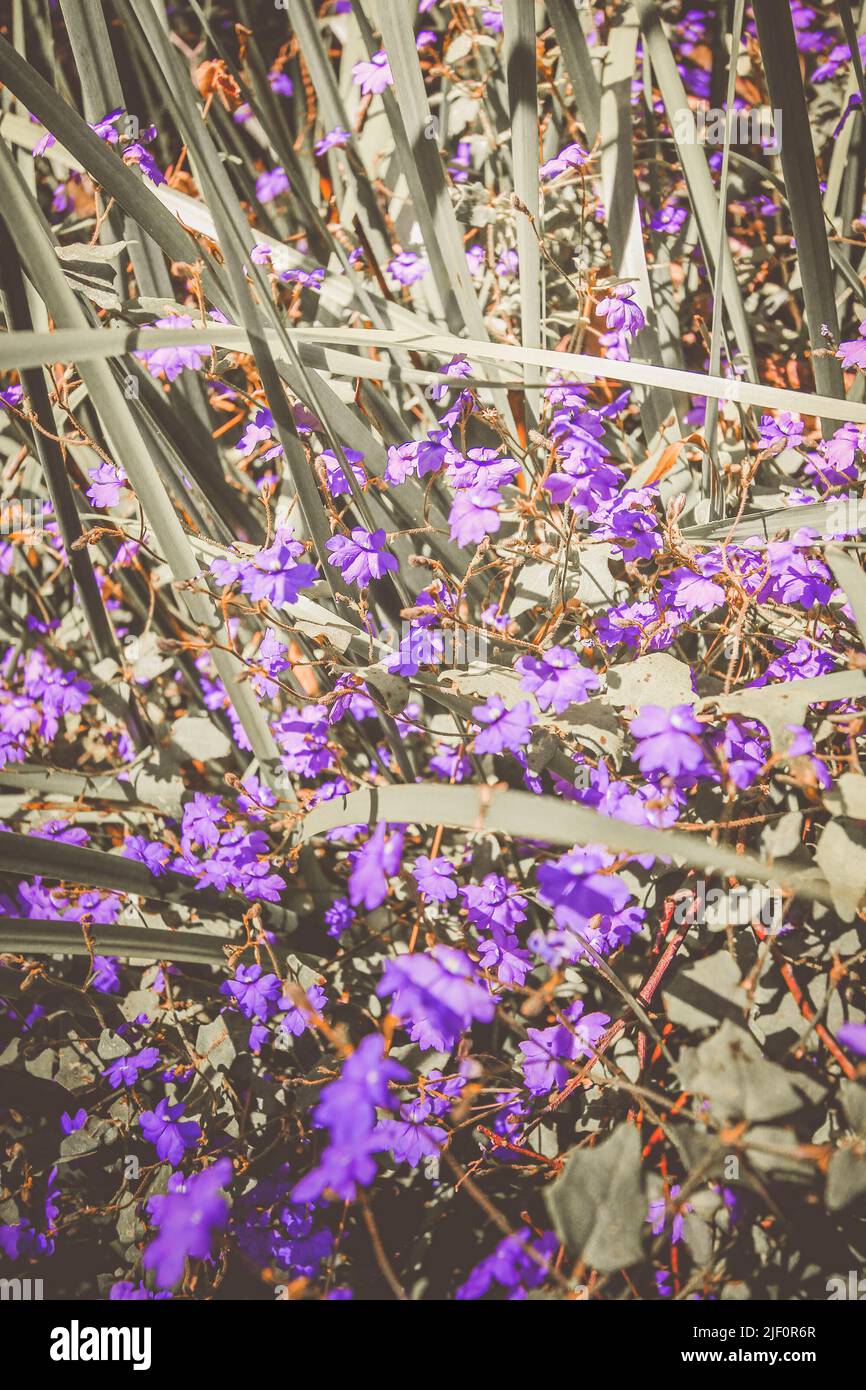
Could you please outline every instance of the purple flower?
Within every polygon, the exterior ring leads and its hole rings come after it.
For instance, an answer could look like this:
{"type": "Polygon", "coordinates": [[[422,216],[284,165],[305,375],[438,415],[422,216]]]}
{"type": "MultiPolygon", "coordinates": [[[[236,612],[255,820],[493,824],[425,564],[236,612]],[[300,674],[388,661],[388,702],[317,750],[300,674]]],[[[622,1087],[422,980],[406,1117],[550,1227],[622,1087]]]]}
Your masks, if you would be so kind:
{"type": "MultiPolygon", "coordinates": [[[[274,423],[272,413],[268,410],[263,408],[256,412],[252,420],[248,422],[236,446],[239,452],[244,456],[252,453],[259,444],[271,439],[274,423]]],[[[264,454],[263,459],[269,459],[272,454],[264,454]]]]}
{"type": "Polygon", "coordinates": [[[170,1289],[179,1283],[184,1274],[184,1262],[187,1257],[204,1259],[210,1255],[214,1235],[224,1228],[228,1217],[229,1205],[222,1191],[232,1180],[232,1167],[230,1159],[223,1157],[202,1171],[184,1179],[176,1173],[169,1181],[167,1194],[151,1197],[147,1203],[148,1212],[159,1233],[145,1251],[143,1257],[144,1267],[154,1270],[157,1286],[170,1289]]]}
{"type": "Polygon", "coordinates": [[[400,870],[403,842],[403,835],[401,830],[389,835],[386,823],[380,823],[366,843],[353,857],[353,865],[349,882],[349,895],[352,906],[363,905],[369,912],[382,904],[388,894],[388,878],[400,870]]]}
{"type": "Polygon", "coordinates": [[[311,1027],[311,1014],[321,1014],[327,1002],[326,991],[319,984],[313,984],[304,993],[309,1005],[308,1011],[301,1007],[289,996],[282,997],[279,1002],[280,1009],[285,1011],[284,1016],[280,1023],[281,1030],[297,1037],[311,1027]]]}
{"type": "Polygon", "coordinates": [[[136,1084],[140,1073],[146,1071],[159,1064],[160,1056],[157,1047],[145,1047],[139,1054],[131,1054],[115,1059],[102,1073],[113,1087],[124,1085],[131,1086],[136,1084]]]}
{"type": "Polygon", "coordinates": [[[292,1195],[296,1202],[315,1201],[328,1189],[341,1199],[353,1200],[357,1187],[367,1185],[375,1176],[376,1166],[373,1154],[382,1147],[382,1140],[375,1135],[376,1108],[393,1109],[393,1103],[389,1088],[392,1083],[408,1080],[410,1075],[399,1063],[385,1056],[383,1040],[378,1033],[366,1036],[344,1063],[340,1077],[325,1087],[313,1114],[316,1125],[329,1130],[329,1143],[317,1167],[296,1185],[292,1195]]]}
{"type": "Polygon", "coordinates": [[[460,893],[464,898],[469,922],[478,928],[487,931],[499,928],[510,931],[526,920],[526,898],[504,877],[490,872],[479,885],[469,884],[460,888],[460,893]]]}
{"type": "Polygon", "coordinates": [[[428,272],[429,266],[413,252],[402,252],[388,263],[386,268],[388,273],[397,284],[409,286],[425,276],[428,272]]]}
{"type": "Polygon", "coordinates": [[[605,849],[590,846],[575,849],[556,860],[540,865],[536,872],[541,898],[552,905],[557,925],[583,927],[595,916],[615,914],[624,908],[632,896],[631,891],[623,880],[614,874],[604,872],[615,860],[605,849]]]}
{"type": "Polygon", "coordinates": [[[286,771],[306,777],[312,777],[330,768],[334,756],[328,744],[329,729],[326,706],[312,705],[299,710],[286,711],[272,728],[283,752],[282,764],[286,771]]]}
{"type": "Polygon", "coordinates": [[[725,600],[725,591],[723,587],[711,579],[684,568],[680,568],[668,573],[659,589],[659,599],[663,607],[674,609],[679,617],[687,618],[696,612],[707,612],[723,604],[725,600]]]}
{"type": "Polygon", "coordinates": [[[471,960],[461,951],[446,946],[435,946],[429,951],[400,957],[388,961],[376,992],[379,997],[391,998],[391,1009],[409,1028],[411,1038],[423,1048],[449,1051],[474,1020],[490,1022],[495,1012],[495,999],[478,980],[471,960]]]}
{"type": "Polygon", "coordinates": [[[327,927],[327,934],[338,939],[342,934],[353,926],[356,920],[356,915],[349,903],[348,899],[340,897],[336,899],[333,903],[325,912],[325,920],[327,927]]]}
{"type": "MultiPolygon", "coordinates": [[[[167,347],[135,352],[135,356],[146,364],[148,372],[155,377],[164,377],[166,381],[173,382],[185,368],[197,372],[211,351],[207,344],[177,347],[167,347]]],[[[178,330],[189,329],[194,326],[191,315],[177,314],[156,320],[152,326],[156,328],[178,330]]]]}
{"type": "MultiPolygon", "coordinates": [[[[667,1197],[662,1197],[650,1201],[646,1220],[651,1226],[653,1236],[658,1236],[663,1233],[667,1220],[669,1204],[677,1197],[680,1191],[680,1184],[673,1184],[667,1197]]],[[[689,1202],[682,1206],[676,1209],[673,1216],[671,1226],[671,1238],[672,1244],[678,1243],[682,1237],[684,1226],[684,1215],[694,1209],[689,1202]]]]}
{"type": "Polygon", "coordinates": [[[324,268],[318,267],[308,271],[298,267],[292,267],[280,273],[279,278],[281,282],[296,283],[319,293],[323,284],[326,272],[324,268]]]}
{"type": "Polygon", "coordinates": [[[529,741],[535,720],[529,701],[522,701],[512,708],[506,707],[500,696],[494,695],[483,705],[473,706],[472,713],[475,721],[485,726],[475,739],[475,752],[480,753],[515,752],[529,741]]]}
{"type": "Polygon", "coordinates": [[[315,565],[297,561],[304,553],[304,546],[284,530],[278,530],[271,546],[261,551],[247,563],[238,566],[241,589],[254,601],[265,599],[274,605],[296,603],[301,589],[306,588],[315,583],[318,573],[315,565]]]}
{"type": "Polygon", "coordinates": [[[353,67],[352,72],[355,83],[360,86],[363,95],[380,94],[389,86],[393,84],[393,78],[387,54],[383,49],[372,56],[370,60],[359,60],[353,67]]]}
{"type": "Polygon", "coordinates": [[[544,1029],[528,1028],[528,1040],[520,1044],[521,1064],[526,1084],[533,1095],[548,1094],[553,1088],[562,1086],[573,1072],[566,1064],[591,1055],[610,1022],[609,1016],[599,1012],[583,1016],[583,1001],[577,1000],[561,1013],[568,1024],[559,1023],[554,1027],[544,1029]]]}
{"type": "Polygon", "coordinates": [[[690,705],[680,705],[669,709],[652,705],[642,709],[631,725],[631,732],[637,741],[636,760],[645,775],[655,772],[676,777],[692,778],[707,773],[709,769],[700,740],[703,728],[693,715],[690,705]]]}
{"type": "Polygon", "coordinates": [[[73,1117],[68,1114],[65,1110],[61,1116],[60,1123],[62,1131],[67,1136],[83,1129],[87,1121],[88,1116],[86,1110],[79,1108],[73,1117]]]}
{"type": "Polygon", "coordinates": [[[92,983],[94,988],[103,993],[114,993],[118,991],[120,983],[119,978],[119,962],[114,958],[97,955],[93,956],[93,972],[92,983]]]}
{"type": "Polygon", "coordinates": [[[614,287],[608,296],[599,302],[596,307],[596,314],[605,320],[607,329],[626,334],[629,338],[642,330],[645,325],[645,317],[639,305],[634,302],[634,287],[628,284],[621,284],[614,287]]]}
{"type": "Polygon", "coordinates": [[[653,230],[670,235],[676,235],[682,228],[688,217],[688,210],[677,201],[666,203],[651,216],[650,225],[653,230]]]}
{"type": "Polygon", "coordinates": [[[420,891],[428,899],[440,903],[456,898],[458,890],[452,878],[456,867],[444,857],[430,858],[422,855],[417,858],[413,866],[412,870],[420,891]]]}
{"type": "Polygon", "coordinates": [[[170,1298],[170,1294],[166,1292],[156,1293],[148,1289],[141,1281],[136,1285],[129,1281],[119,1281],[112,1285],[108,1295],[109,1301],[133,1301],[164,1300],[170,1298]]]}
{"type": "Polygon", "coordinates": [[[233,979],[222,984],[219,990],[222,994],[234,1000],[244,1017],[266,1019],[277,1010],[277,1001],[282,991],[281,982],[274,973],[263,974],[262,965],[255,963],[248,966],[238,965],[233,979]]]}
{"type": "Polygon", "coordinates": [[[345,147],[351,138],[350,133],[338,126],[326,133],[323,138],[317,141],[314,146],[314,152],[317,157],[321,157],[331,149],[345,147]]]}
{"type": "Polygon", "coordinates": [[[775,454],[788,447],[798,447],[803,444],[804,424],[800,417],[783,410],[778,416],[762,415],[760,429],[760,441],[762,448],[775,454]]]}
{"type": "Polygon", "coordinates": [[[521,687],[526,692],[535,694],[538,705],[543,711],[551,708],[558,714],[563,712],[572,704],[585,702],[591,691],[599,687],[598,675],[582,666],[576,653],[555,645],[546,651],[542,657],[527,656],[519,658],[514,667],[522,674],[521,687]]]}
{"type": "Polygon", "coordinates": [[[281,166],[277,166],[271,170],[263,172],[257,176],[255,185],[256,195],[261,203],[267,203],[273,201],[290,190],[290,185],[287,174],[281,166]]]}
{"type": "Polygon", "coordinates": [[[117,506],[127,478],[123,469],[107,462],[103,462],[89,472],[91,484],[87,491],[87,497],[96,508],[117,506]]]}
{"type": "Polygon", "coordinates": [[[172,853],[168,846],[159,841],[151,842],[140,836],[129,836],[124,842],[121,853],[123,857],[145,864],[154,877],[160,877],[165,873],[172,853]]]}
{"type": "Polygon", "coordinates": [[[550,1262],[553,1258],[560,1242],[552,1231],[543,1235],[536,1241],[532,1241],[530,1229],[522,1227],[500,1241],[492,1254],[480,1262],[471,1272],[467,1280],[456,1290],[456,1300],[467,1301],[481,1299],[495,1284],[508,1291],[507,1299],[511,1301],[526,1299],[526,1288],[533,1289],[544,1283],[546,1276],[544,1265],[537,1262],[527,1253],[528,1245],[550,1262]]]}
{"type": "Polygon", "coordinates": [[[474,488],[461,490],[457,493],[449,515],[450,536],[460,546],[479,543],[499,530],[501,523],[498,509],[501,499],[498,489],[481,485],[474,488]]]}
{"type": "Polygon", "coordinates": [[[492,5],[484,7],[481,11],[481,22],[484,27],[495,33],[502,33],[504,26],[504,18],[501,9],[497,6],[492,5]]]}
{"type": "Polygon", "coordinates": [[[569,171],[582,168],[589,158],[588,152],[576,142],[565,147],[559,154],[542,165],[539,171],[539,177],[543,180],[549,180],[569,171]]]}
{"type": "Polygon", "coordinates": [[[185,1121],[180,1119],[185,1107],[181,1102],[173,1105],[164,1097],[153,1110],[143,1111],[139,1117],[139,1123],[146,1139],[155,1146],[158,1158],[176,1167],[186,1151],[195,1147],[202,1134],[199,1124],[195,1121],[185,1121]]]}
{"type": "MultiPolygon", "coordinates": [[[[332,497],[350,494],[351,490],[345,468],[333,451],[328,449],[323,451],[321,456],[326,468],[327,487],[332,497]]],[[[344,447],[343,452],[348,468],[362,489],[366,481],[364,469],[359,466],[363,460],[364,454],[356,450],[344,447]]]]}
{"type": "Polygon", "coordinates": [[[143,175],[156,186],[166,183],[166,179],[157,164],[153,155],[139,142],[133,142],[125,147],[122,152],[124,163],[138,165],[143,175]]]}
{"type": "Polygon", "coordinates": [[[866,1024],[858,1024],[845,1022],[837,1030],[837,1038],[841,1044],[859,1055],[866,1056],[866,1024]]]}
{"type": "Polygon", "coordinates": [[[331,564],[340,568],[344,580],[348,583],[357,583],[362,588],[368,586],[373,579],[381,579],[387,572],[397,570],[399,566],[397,559],[386,548],[384,528],[369,532],[362,528],[353,528],[350,536],[337,535],[330,538],[327,543],[331,564]]]}
{"type": "Polygon", "coordinates": [[[181,841],[185,855],[189,855],[195,846],[214,847],[219,843],[220,836],[219,823],[225,819],[225,808],[218,797],[196,792],[191,802],[186,803],[183,810],[181,829],[181,841]]]}
{"type": "Polygon", "coordinates": [[[856,368],[866,370],[866,320],[860,323],[858,339],[841,342],[836,354],[841,361],[844,369],[856,368]]]}
{"type": "Polygon", "coordinates": [[[472,164],[472,146],[470,140],[458,140],[455,152],[448,166],[448,171],[454,183],[462,183],[467,181],[472,164]]]}

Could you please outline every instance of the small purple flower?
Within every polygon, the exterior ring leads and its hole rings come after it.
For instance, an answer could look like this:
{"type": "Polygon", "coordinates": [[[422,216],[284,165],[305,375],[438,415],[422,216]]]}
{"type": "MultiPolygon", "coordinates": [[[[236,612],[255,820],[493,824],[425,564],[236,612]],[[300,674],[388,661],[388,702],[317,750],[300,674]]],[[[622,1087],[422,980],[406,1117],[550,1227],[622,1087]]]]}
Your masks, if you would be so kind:
{"type": "Polygon", "coordinates": [[[158,1158],[175,1166],[180,1162],[186,1151],[195,1148],[203,1132],[196,1121],[185,1121],[180,1118],[185,1108],[182,1102],[171,1106],[167,1098],[163,1098],[153,1110],[143,1111],[139,1117],[139,1123],[146,1139],[155,1146],[158,1158]]]}
{"type": "Polygon", "coordinates": [[[301,589],[309,587],[319,578],[316,566],[299,560],[304,553],[304,546],[284,530],[278,530],[271,546],[261,551],[248,562],[238,566],[241,589],[254,601],[266,600],[275,605],[296,603],[301,589]]]}
{"type": "Polygon", "coordinates": [[[336,899],[325,912],[325,920],[327,927],[327,934],[338,939],[346,931],[350,929],[356,923],[356,914],[349,903],[348,899],[342,897],[336,899]]]}
{"type": "Polygon", "coordinates": [[[281,982],[274,973],[263,974],[261,965],[255,963],[248,966],[238,966],[233,979],[222,984],[219,990],[222,994],[234,1000],[243,1015],[249,1019],[266,1019],[277,1010],[277,1001],[282,991],[281,982]]]}
{"type": "Polygon", "coordinates": [[[257,176],[255,186],[257,199],[262,203],[272,202],[289,191],[290,185],[288,177],[284,169],[280,165],[257,176]]]}
{"type": "Polygon", "coordinates": [[[331,149],[345,147],[351,138],[350,133],[338,125],[314,144],[314,152],[317,157],[321,157],[331,149]]]}
{"type": "Polygon", "coordinates": [[[115,1059],[102,1073],[113,1087],[135,1085],[141,1072],[147,1071],[159,1064],[160,1056],[157,1047],[145,1047],[139,1054],[131,1054],[115,1059]]]}
{"type": "Polygon", "coordinates": [[[155,1271],[156,1284],[162,1288],[172,1288],[183,1278],[185,1258],[189,1257],[205,1259],[210,1255],[214,1235],[225,1227],[230,1207],[222,1191],[232,1180],[232,1166],[229,1158],[220,1158],[208,1168],[187,1178],[175,1173],[170,1180],[167,1194],[151,1197],[147,1203],[148,1212],[159,1233],[145,1251],[143,1257],[144,1266],[155,1271]]]}
{"type": "Polygon", "coordinates": [[[539,171],[539,177],[544,181],[557,177],[563,173],[582,168],[589,158],[588,151],[577,143],[572,143],[565,147],[559,154],[542,165],[539,171]]]}
{"type": "Polygon", "coordinates": [[[559,1242],[554,1232],[545,1233],[536,1241],[532,1241],[530,1229],[522,1227],[498,1243],[493,1253],[475,1266],[464,1283],[460,1285],[454,1296],[458,1301],[472,1301],[482,1298],[495,1284],[508,1291],[507,1297],[509,1301],[526,1299],[526,1290],[539,1287],[547,1277],[544,1264],[536,1262],[527,1252],[528,1246],[549,1262],[554,1258],[559,1242]]]}
{"type": "Polygon", "coordinates": [[[866,1056],[866,1024],[860,1024],[845,1022],[837,1030],[837,1038],[840,1043],[852,1051],[862,1056],[866,1056]]]}
{"type": "Polygon", "coordinates": [[[383,49],[372,56],[370,60],[359,60],[353,67],[352,72],[355,83],[360,86],[362,94],[367,95],[381,94],[387,87],[393,85],[393,78],[387,54],[383,49]]]}
{"type": "Polygon", "coordinates": [[[114,993],[118,991],[120,986],[119,973],[119,962],[114,958],[94,954],[93,961],[93,974],[92,983],[94,988],[103,993],[114,993]]]}
{"type": "Polygon", "coordinates": [[[858,339],[841,342],[836,354],[841,361],[843,368],[847,370],[853,368],[866,370],[866,319],[859,326],[859,335],[858,339]]]}
{"type": "Polygon", "coordinates": [[[397,285],[409,286],[425,276],[430,268],[419,256],[411,252],[402,252],[388,263],[386,270],[397,285]]]}
{"type": "Polygon", "coordinates": [[[462,489],[457,493],[449,515],[450,536],[460,546],[479,543],[500,529],[501,521],[498,509],[501,499],[497,489],[482,484],[474,488],[462,489]]]}
{"type": "Polygon", "coordinates": [[[666,203],[651,216],[650,225],[653,230],[672,236],[680,232],[688,217],[688,210],[676,201],[666,203]]]}
{"type": "Polygon", "coordinates": [[[421,893],[433,902],[441,903],[456,898],[458,891],[457,886],[453,881],[455,866],[448,860],[443,857],[431,858],[422,855],[417,858],[413,866],[412,871],[421,893]]]}
{"type": "Polygon", "coordinates": [[[87,491],[87,497],[94,506],[100,508],[117,506],[128,478],[122,468],[104,461],[95,468],[90,470],[88,475],[91,480],[91,485],[87,491]]]}
{"type": "Polygon", "coordinates": [[[515,668],[522,674],[521,689],[535,695],[539,707],[543,710],[551,708],[558,714],[564,712],[570,705],[586,701],[591,691],[598,688],[600,682],[596,673],[581,666],[577,653],[558,646],[550,647],[541,657],[528,656],[522,657],[515,663],[515,668]]]}
{"type": "MultiPolygon", "coordinates": [[[[173,382],[184,369],[198,371],[210,352],[208,345],[188,345],[180,347],[167,347],[134,352],[135,356],[146,364],[148,372],[155,377],[163,377],[169,382],[173,382]]],[[[176,314],[155,321],[152,326],[156,328],[178,330],[190,329],[194,326],[191,315],[176,314]]]]}
{"type": "Polygon", "coordinates": [[[159,877],[166,873],[172,854],[170,847],[159,841],[151,842],[140,836],[129,836],[124,842],[121,853],[125,857],[145,864],[154,877],[159,877]]]}
{"type": "Polygon", "coordinates": [[[279,1008],[285,1011],[279,1027],[285,1032],[296,1037],[311,1027],[311,1014],[321,1014],[327,1002],[326,991],[319,984],[313,984],[304,992],[310,1008],[306,1011],[296,1003],[291,996],[285,996],[279,1000],[279,1008]]]}
{"type": "Polygon", "coordinates": [[[473,719],[484,727],[475,739],[475,752],[482,753],[515,752],[529,741],[535,719],[529,701],[522,701],[512,708],[506,707],[500,696],[494,695],[484,705],[472,706],[473,719]]]}
{"type": "Polygon", "coordinates": [[[330,448],[323,451],[321,457],[325,465],[328,490],[332,497],[350,494],[351,488],[346,474],[347,470],[351,472],[360,487],[363,488],[366,482],[366,476],[363,468],[359,466],[363,461],[365,454],[345,446],[342,451],[346,461],[346,468],[330,448]]]}
{"type": "Polygon", "coordinates": [[[645,325],[645,316],[638,304],[634,302],[634,286],[627,284],[621,284],[614,287],[608,296],[599,302],[596,307],[596,314],[605,320],[608,331],[622,332],[630,337],[641,331],[645,325]]]}
{"type": "Polygon", "coordinates": [[[379,997],[391,998],[391,1009],[409,1028],[411,1038],[423,1048],[449,1051],[474,1020],[490,1022],[495,1012],[495,999],[477,978],[473,963],[463,952],[450,947],[434,946],[430,951],[403,955],[388,961],[376,992],[379,997]]]}
{"type": "Polygon", "coordinates": [[[197,846],[212,848],[219,844],[220,834],[219,826],[225,817],[225,809],[219,797],[196,792],[191,802],[187,802],[183,809],[181,829],[181,840],[184,852],[187,856],[197,846]]]}
{"type": "Polygon", "coordinates": [[[353,865],[349,882],[349,895],[352,906],[356,907],[361,904],[369,911],[381,905],[388,893],[388,878],[400,871],[404,835],[399,831],[389,835],[387,824],[380,823],[366,843],[353,857],[353,865]]]}
{"type": "Polygon", "coordinates": [[[644,774],[659,773],[676,777],[694,777],[707,773],[709,769],[700,740],[703,729],[688,705],[680,705],[669,709],[653,705],[643,708],[631,724],[631,732],[637,741],[636,760],[644,774]]]}
{"type": "Polygon", "coordinates": [[[60,1123],[63,1133],[68,1136],[83,1129],[87,1121],[88,1116],[86,1110],[79,1108],[73,1117],[68,1114],[65,1110],[61,1116],[60,1123]]]}
{"type": "Polygon", "coordinates": [[[528,1040],[520,1044],[521,1064],[527,1088],[534,1095],[547,1094],[555,1087],[561,1087],[574,1072],[565,1064],[591,1055],[610,1022],[609,1016],[599,1012],[583,1016],[583,1000],[578,1000],[561,1012],[566,1022],[547,1029],[528,1028],[528,1040]]]}
{"type": "Polygon", "coordinates": [[[387,550],[384,528],[369,532],[362,528],[353,528],[350,536],[338,535],[331,537],[327,543],[331,564],[340,568],[344,580],[348,583],[356,583],[362,588],[367,587],[373,579],[381,579],[387,572],[399,569],[398,559],[387,550]]]}
{"type": "MultiPolygon", "coordinates": [[[[646,1220],[651,1226],[653,1236],[658,1236],[662,1234],[667,1223],[669,1205],[675,1200],[680,1191],[680,1184],[673,1184],[667,1197],[662,1197],[650,1201],[646,1220]]],[[[683,1206],[676,1209],[673,1215],[671,1225],[671,1238],[672,1244],[677,1244],[683,1236],[685,1214],[693,1210],[692,1205],[686,1202],[683,1206]]]]}
{"type": "Polygon", "coordinates": [[[314,1201],[330,1189],[338,1198],[353,1200],[358,1186],[366,1186],[375,1177],[376,1165],[373,1155],[382,1147],[382,1140],[375,1133],[377,1107],[391,1110],[394,1104],[390,1090],[391,1084],[407,1081],[410,1075],[400,1064],[385,1055],[383,1039],[378,1033],[366,1036],[344,1063],[340,1077],[325,1087],[313,1115],[316,1124],[329,1130],[330,1141],[318,1166],[296,1185],[292,1195],[296,1202],[314,1201]]]}
{"type": "Polygon", "coordinates": [[[615,860],[605,849],[590,846],[575,849],[556,860],[540,865],[536,872],[541,898],[552,905],[557,925],[581,928],[598,915],[606,916],[620,912],[633,896],[623,879],[606,871],[615,860]]]}
{"type": "Polygon", "coordinates": [[[125,147],[122,152],[122,157],[125,163],[137,165],[144,176],[157,187],[167,182],[152,153],[145,148],[140,142],[133,142],[125,147]]]}

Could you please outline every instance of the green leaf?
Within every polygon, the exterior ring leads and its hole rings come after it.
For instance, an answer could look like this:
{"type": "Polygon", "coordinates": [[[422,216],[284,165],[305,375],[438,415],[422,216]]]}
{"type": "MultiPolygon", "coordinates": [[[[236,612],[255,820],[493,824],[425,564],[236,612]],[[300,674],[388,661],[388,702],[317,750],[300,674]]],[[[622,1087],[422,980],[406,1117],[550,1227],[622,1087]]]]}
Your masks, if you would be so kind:
{"type": "Polygon", "coordinates": [[[840,363],[832,352],[828,352],[827,332],[834,343],[839,341],[839,322],[809,114],[804,93],[797,39],[790,8],[770,0],[754,0],[753,8],[772,108],[781,112],[780,155],[797,252],[816,383],[822,394],[844,398],[844,382],[840,363]]]}
{"type": "Polygon", "coordinates": [[[711,868],[741,880],[771,883],[825,901],[830,900],[827,884],[799,880],[796,867],[789,872],[784,864],[770,865],[687,834],[634,825],[558,799],[516,791],[493,790],[489,787],[447,786],[440,783],[415,783],[363,789],[321,804],[305,817],[298,828],[298,839],[301,844],[326,831],[345,825],[387,823],[396,824],[446,825],[475,833],[500,834],[520,839],[530,838],[554,845],[603,844],[612,849],[669,856],[696,867],[711,868]]]}
{"type": "Polygon", "coordinates": [[[789,1072],[767,1059],[752,1036],[730,1020],[726,1020],[715,1035],[695,1049],[686,1049],[680,1055],[678,1074],[685,1089],[707,1097],[713,1119],[720,1124],[744,1119],[750,1121],[770,1121],[797,1112],[806,1102],[815,1103],[825,1092],[825,1087],[812,1077],[789,1072]]]}
{"type": "Polygon", "coordinates": [[[182,716],[171,725],[171,733],[172,743],[177,745],[187,755],[200,761],[222,760],[230,754],[232,747],[231,741],[206,715],[188,714],[182,716]]]}
{"type": "Polygon", "coordinates": [[[647,1204],[641,1169],[641,1142],[636,1127],[624,1123],[610,1137],[592,1148],[573,1149],[561,1175],[544,1194],[554,1228],[572,1256],[581,1259],[588,1266],[603,1272],[616,1270],[638,1262],[642,1255],[641,1236],[646,1227],[647,1204]]]}
{"type": "MultiPolygon", "coordinates": [[[[240,944],[238,939],[187,930],[174,931],[151,928],[136,928],[95,924],[88,931],[96,953],[126,959],[165,960],[224,967],[226,962],[224,947],[240,944]]],[[[41,954],[87,956],[90,952],[78,923],[24,919],[0,918],[0,951],[37,955],[41,954]]]]}
{"type": "Polygon", "coordinates": [[[741,971],[727,950],[720,950],[677,971],[665,984],[663,995],[667,1013],[671,1022],[693,1031],[717,1025],[727,1018],[741,1025],[750,1004],[745,993],[740,987],[741,971]]]}
{"type": "Polygon", "coordinates": [[[831,820],[823,829],[815,855],[815,861],[829,883],[834,907],[844,922],[857,921],[858,911],[866,896],[866,833],[860,828],[847,824],[841,820],[831,820]]]}
{"type": "Polygon", "coordinates": [[[866,1192],[866,1155],[850,1147],[838,1148],[832,1156],[828,1167],[825,1200],[829,1211],[841,1210],[866,1192]]]}

